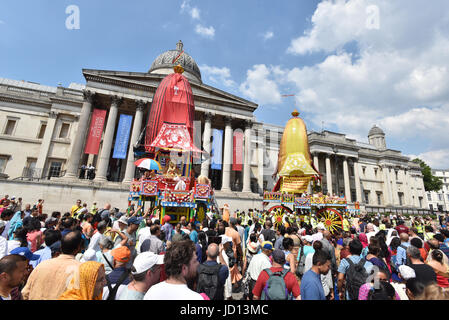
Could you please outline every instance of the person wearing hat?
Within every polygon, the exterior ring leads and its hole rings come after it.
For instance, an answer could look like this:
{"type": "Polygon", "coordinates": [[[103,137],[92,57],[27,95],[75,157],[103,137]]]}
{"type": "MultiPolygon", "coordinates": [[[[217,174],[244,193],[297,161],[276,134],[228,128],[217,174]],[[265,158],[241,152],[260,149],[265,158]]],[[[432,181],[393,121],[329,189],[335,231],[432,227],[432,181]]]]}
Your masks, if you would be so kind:
{"type": "Polygon", "coordinates": [[[25,247],[20,247],[11,251],[10,254],[15,254],[20,255],[25,257],[27,262],[27,267],[24,273],[23,280],[23,284],[25,284],[28,279],[29,276],[33,269],[33,267],[30,262],[39,259],[38,255],[32,253],[32,252],[29,248],[25,247]]]}
{"type": "Polygon", "coordinates": [[[161,228],[161,233],[162,231],[164,232],[166,237],[166,241],[171,241],[173,231],[173,227],[170,222],[171,220],[171,219],[170,215],[165,215],[162,220],[163,220],[163,224],[161,228]]]}
{"type": "Polygon", "coordinates": [[[128,285],[131,281],[130,274],[130,270],[126,267],[129,262],[131,258],[131,253],[130,249],[126,246],[121,246],[116,248],[111,251],[111,255],[113,258],[113,271],[106,276],[107,285],[103,291],[103,300],[116,300],[116,297],[120,295],[123,288],[124,287],[120,288],[121,285],[128,285]]]}
{"type": "Polygon", "coordinates": [[[263,270],[271,267],[270,257],[273,251],[273,244],[268,241],[264,241],[261,246],[262,252],[254,256],[249,264],[248,268],[249,284],[249,296],[250,300],[253,300],[253,289],[260,274],[263,270]]]}
{"type": "Polygon", "coordinates": [[[163,265],[164,257],[163,255],[158,255],[152,252],[141,252],[135,259],[131,270],[131,274],[133,279],[123,290],[117,300],[142,300],[150,287],[158,283],[160,279],[161,265],[163,265]]]}
{"type": "Polygon", "coordinates": [[[23,282],[24,275],[27,269],[28,265],[26,256],[14,254],[3,257],[0,260],[0,300],[21,300],[20,293],[18,288],[23,282]]]}
{"type": "Polygon", "coordinates": [[[253,257],[258,253],[260,245],[255,234],[250,235],[250,241],[247,246],[246,254],[244,258],[242,270],[243,282],[242,280],[243,292],[244,300],[246,300],[249,296],[249,282],[250,278],[247,271],[250,263],[253,257]]]}
{"type": "Polygon", "coordinates": [[[261,298],[266,300],[270,299],[263,291],[270,277],[282,275],[288,294],[286,294],[285,299],[286,300],[291,296],[297,299],[301,298],[300,297],[300,288],[298,283],[294,274],[283,268],[286,261],[285,257],[285,253],[279,249],[275,249],[272,253],[272,258],[273,262],[271,267],[267,268],[260,272],[255,285],[252,291],[253,295],[253,300],[260,300],[261,298]]]}

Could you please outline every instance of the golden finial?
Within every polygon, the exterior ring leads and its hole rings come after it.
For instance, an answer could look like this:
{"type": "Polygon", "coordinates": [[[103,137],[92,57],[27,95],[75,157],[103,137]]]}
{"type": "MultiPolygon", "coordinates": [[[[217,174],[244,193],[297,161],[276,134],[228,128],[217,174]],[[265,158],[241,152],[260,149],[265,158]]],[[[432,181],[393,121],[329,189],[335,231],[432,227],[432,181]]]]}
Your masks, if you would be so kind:
{"type": "Polygon", "coordinates": [[[299,115],[299,113],[296,109],[291,113],[293,117],[298,117],[299,115]]]}
{"type": "Polygon", "coordinates": [[[173,67],[173,68],[176,74],[177,73],[182,74],[184,72],[184,68],[179,64],[173,67]]]}

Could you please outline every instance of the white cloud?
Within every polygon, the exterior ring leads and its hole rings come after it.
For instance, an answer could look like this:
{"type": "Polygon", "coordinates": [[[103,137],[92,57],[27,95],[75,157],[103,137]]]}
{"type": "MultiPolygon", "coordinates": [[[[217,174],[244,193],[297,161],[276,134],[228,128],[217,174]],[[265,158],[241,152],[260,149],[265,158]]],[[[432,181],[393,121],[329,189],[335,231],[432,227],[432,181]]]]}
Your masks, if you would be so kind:
{"type": "Polygon", "coordinates": [[[263,34],[263,36],[264,40],[268,40],[272,38],[273,38],[274,34],[272,31],[267,31],[267,32],[263,34]]]}
{"type": "Polygon", "coordinates": [[[193,20],[194,19],[199,20],[200,18],[200,10],[197,8],[195,7],[190,10],[190,14],[193,20]]]}
{"type": "Polygon", "coordinates": [[[199,67],[201,68],[200,69],[204,79],[206,79],[216,84],[221,84],[225,86],[226,87],[232,87],[236,86],[236,82],[232,80],[231,75],[230,69],[226,67],[219,68],[214,66],[203,65],[199,67]]]}
{"type": "MultiPolygon", "coordinates": [[[[403,142],[404,149],[413,147],[417,152],[432,154],[429,150],[449,150],[449,142],[446,138],[449,125],[449,25],[449,2],[442,0],[434,0],[432,7],[419,0],[398,0],[394,1],[382,0],[347,0],[331,1],[325,0],[319,4],[311,20],[311,28],[301,36],[292,40],[286,52],[295,55],[302,55],[323,52],[327,54],[323,60],[315,64],[286,70],[286,81],[295,85],[297,106],[307,112],[317,126],[321,126],[321,121],[352,137],[366,137],[371,126],[376,123],[383,128],[387,135],[387,147],[389,138],[403,142]],[[372,18],[372,10],[374,3],[379,13],[377,17],[378,28],[371,28],[372,18]],[[346,45],[350,43],[354,51],[348,51],[346,45]]],[[[278,85],[286,83],[274,79],[278,85]]],[[[437,161],[443,163],[441,156],[437,161]]]]}
{"type": "Polygon", "coordinates": [[[407,155],[412,159],[419,158],[422,160],[433,169],[448,169],[449,167],[449,149],[439,149],[437,150],[433,150],[423,153],[416,155],[407,155]]]}
{"type": "Polygon", "coordinates": [[[281,102],[281,95],[276,77],[283,73],[279,67],[272,67],[268,68],[265,64],[255,65],[254,64],[253,69],[247,71],[247,78],[240,86],[240,91],[258,104],[277,104],[281,102]]]}
{"type": "Polygon", "coordinates": [[[200,24],[197,24],[195,30],[196,33],[199,34],[204,37],[209,38],[214,38],[215,34],[215,30],[213,26],[207,27],[204,26],[200,24]]]}

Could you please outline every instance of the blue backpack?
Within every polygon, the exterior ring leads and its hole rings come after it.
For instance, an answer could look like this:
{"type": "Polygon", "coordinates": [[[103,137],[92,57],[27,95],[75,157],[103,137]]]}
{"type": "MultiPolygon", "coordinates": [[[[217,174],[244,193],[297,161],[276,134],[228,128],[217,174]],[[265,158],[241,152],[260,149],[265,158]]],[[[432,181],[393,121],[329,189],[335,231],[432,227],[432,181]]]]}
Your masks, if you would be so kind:
{"type": "Polygon", "coordinates": [[[290,270],[285,269],[282,271],[273,273],[270,269],[263,270],[268,274],[269,278],[267,281],[263,290],[261,300],[292,300],[292,295],[289,293],[284,280],[285,277],[290,270]]]}

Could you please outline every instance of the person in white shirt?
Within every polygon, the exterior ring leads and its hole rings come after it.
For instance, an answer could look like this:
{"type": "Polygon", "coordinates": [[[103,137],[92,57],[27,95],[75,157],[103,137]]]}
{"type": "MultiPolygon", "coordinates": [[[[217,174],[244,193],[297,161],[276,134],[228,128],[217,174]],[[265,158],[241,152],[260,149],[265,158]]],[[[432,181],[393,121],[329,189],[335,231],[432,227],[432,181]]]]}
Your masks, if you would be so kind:
{"type": "Polygon", "coordinates": [[[272,265],[269,258],[271,256],[273,249],[273,244],[268,241],[264,241],[261,246],[262,252],[256,255],[252,258],[250,263],[248,267],[249,285],[249,296],[251,301],[253,296],[252,291],[260,274],[263,270],[271,267],[272,265]]]}
{"type": "Polygon", "coordinates": [[[101,250],[99,243],[107,227],[107,223],[104,221],[100,221],[97,226],[97,229],[91,238],[89,244],[88,249],[92,249],[96,252],[101,250]]]}
{"type": "Polygon", "coordinates": [[[192,241],[188,240],[174,241],[166,252],[164,257],[165,271],[167,276],[167,280],[152,286],[145,295],[143,300],[204,300],[202,295],[188,288],[187,283],[189,281],[196,278],[199,264],[196,254],[196,248],[192,241]]]}

